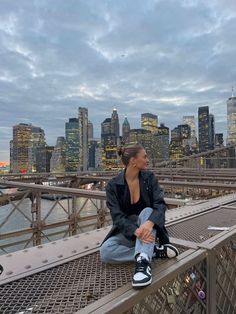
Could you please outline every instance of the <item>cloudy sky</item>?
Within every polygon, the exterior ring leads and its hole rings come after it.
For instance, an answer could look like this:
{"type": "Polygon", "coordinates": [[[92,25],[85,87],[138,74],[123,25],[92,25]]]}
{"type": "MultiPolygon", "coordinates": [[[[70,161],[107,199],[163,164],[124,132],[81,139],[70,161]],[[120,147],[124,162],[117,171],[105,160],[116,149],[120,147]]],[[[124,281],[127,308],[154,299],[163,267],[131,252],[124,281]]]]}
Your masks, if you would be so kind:
{"type": "Polygon", "coordinates": [[[209,104],[210,112],[215,115],[216,131],[226,133],[226,100],[231,94],[231,85],[236,83],[236,0],[230,0],[56,0],[0,0],[0,160],[9,160],[9,142],[12,137],[12,126],[19,123],[31,123],[44,129],[48,144],[54,145],[58,136],[64,135],[64,125],[69,118],[77,116],[78,106],[86,106],[89,111],[89,119],[93,122],[96,136],[100,136],[100,124],[105,118],[110,116],[113,108],[117,108],[121,124],[126,114],[132,128],[140,127],[140,115],[144,112],[150,112],[158,115],[160,121],[172,128],[181,123],[183,115],[197,115],[197,107],[209,104]]]}

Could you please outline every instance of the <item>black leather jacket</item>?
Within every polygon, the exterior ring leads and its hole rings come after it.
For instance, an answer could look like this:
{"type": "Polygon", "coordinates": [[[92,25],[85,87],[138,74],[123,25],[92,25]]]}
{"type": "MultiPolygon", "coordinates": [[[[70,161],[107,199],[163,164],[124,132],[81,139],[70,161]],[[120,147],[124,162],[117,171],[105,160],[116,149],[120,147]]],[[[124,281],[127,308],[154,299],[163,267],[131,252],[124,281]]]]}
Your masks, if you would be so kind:
{"type": "MultiPolygon", "coordinates": [[[[106,187],[107,202],[107,206],[110,210],[111,215],[113,222],[113,226],[111,230],[106,237],[103,242],[113,235],[120,232],[128,239],[135,239],[134,233],[138,226],[133,220],[129,218],[129,208],[127,208],[128,201],[127,203],[128,190],[128,186],[125,179],[125,171],[123,171],[109,181],[106,187]]],[[[155,225],[154,226],[164,227],[165,221],[165,216],[166,206],[165,202],[163,198],[163,192],[160,187],[158,181],[155,176],[151,171],[140,171],[139,177],[140,183],[140,192],[143,199],[147,207],[151,207],[153,211],[149,218],[155,225]]]]}

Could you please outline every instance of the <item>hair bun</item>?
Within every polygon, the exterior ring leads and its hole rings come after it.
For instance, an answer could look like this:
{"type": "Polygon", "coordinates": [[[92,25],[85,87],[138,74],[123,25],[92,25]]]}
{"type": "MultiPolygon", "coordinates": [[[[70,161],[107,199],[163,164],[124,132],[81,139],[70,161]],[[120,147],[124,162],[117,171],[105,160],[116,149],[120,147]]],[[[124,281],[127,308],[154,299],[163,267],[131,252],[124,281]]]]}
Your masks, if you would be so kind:
{"type": "Polygon", "coordinates": [[[124,147],[122,147],[120,146],[117,150],[119,156],[123,156],[124,155],[124,151],[125,151],[124,147]]]}

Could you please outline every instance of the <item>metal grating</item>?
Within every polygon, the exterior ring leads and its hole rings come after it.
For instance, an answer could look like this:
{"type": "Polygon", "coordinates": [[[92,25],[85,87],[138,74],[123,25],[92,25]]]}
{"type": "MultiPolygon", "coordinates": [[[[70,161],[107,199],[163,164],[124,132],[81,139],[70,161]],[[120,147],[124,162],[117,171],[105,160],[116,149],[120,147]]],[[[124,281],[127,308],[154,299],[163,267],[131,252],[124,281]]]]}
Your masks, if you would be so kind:
{"type": "Polygon", "coordinates": [[[167,228],[170,235],[177,238],[181,239],[195,242],[200,243],[210,238],[220,232],[218,231],[208,230],[208,226],[230,227],[236,225],[236,210],[232,209],[223,209],[225,208],[208,213],[206,213],[197,217],[192,218],[179,223],[175,223],[175,224],[167,228]]]}
{"type": "Polygon", "coordinates": [[[177,313],[175,314],[184,313],[186,314],[191,313],[206,313],[206,297],[207,299],[206,290],[206,259],[197,264],[178,276],[173,280],[169,282],[165,285],[150,295],[145,298],[131,309],[124,314],[140,314],[161,313],[170,314],[177,313]]]}
{"type": "MultiPolygon", "coordinates": [[[[4,285],[0,287],[0,313],[6,314],[23,313],[27,314],[32,313],[73,313],[81,309],[130,282],[131,282],[134,264],[130,263],[115,265],[109,265],[101,263],[99,253],[97,252],[67,263],[39,273],[4,285]]],[[[182,277],[177,277],[171,284],[171,286],[167,285],[162,288],[163,291],[153,294],[154,308],[158,309],[162,304],[159,300],[167,300],[169,312],[165,313],[178,313],[171,310],[173,304],[180,304],[179,308],[187,310],[182,313],[191,313],[187,311],[194,308],[190,305],[196,297],[196,288],[192,278],[197,278],[201,275],[200,285],[203,290],[205,286],[205,268],[204,263],[184,273],[182,277]],[[167,296],[168,292],[173,290],[173,286],[178,285],[179,281],[186,290],[180,290],[180,294],[174,292],[174,302],[170,301],[172,298],[167,296]],[[186,287],[186,279],[188,275],[191,279],[188,287],[186,287]],[[184,295],[187,299],[183,300],[184,295]],[[193,272],[196,276],[191,275],[193,272]]],[[[169,227],[169,232],[172,237],[200,242],[211,236],[207,229],[208,225],[230,226],[236,224],[236,214],[235,210],[223,209],[222,209],[190,219],[169,227]]],[[[196,304],[204,313],[204,301],[196,300],[196,304]]],[[[143,312],[140,306],[135,313],[153,313],[151,312],[143,312]]],[[[154,263],[154,267],[158,266],[166,261],[158,261],[154,263]]],[[[235,254],[233,260],[235,264],[235,254]]]]}
{"type": "Polygon", "coordinates": [[[219,249],[215,250],[216,256],[216,270],[217,276],[216,291],[217,309],[217,313],[236,313],[236,266],[235,268],[236,262],[236,237],[234,240],[219,249]]]}
{"type": "Polygon", "coordinates": [[[128,263],[117,266],[113,265],[107,265],[100,262],[100,257],[98,252],[97,252],[62,265],[2,286],[0,288],[0,314],[11,314],[20,312],[27,313],[73,313],[131,281],[133,268],[133,264],[128,263]]]}
{"type": "MultiPolygon", "coordinates": [[[[12,314],[21,312],[26,314],[37,313],[64,313],[69,314],[79,310],[128,283],[131,282],[134,267],[134,263],[127,263],[116,265],[109,265],[101,262],[99,252],[96,252],[73,261],[16,281],[0,286],[0,314],[12,314]]],[[[153,267],[161,265],[166,260],[154,260],[153,267]]],[[[180,251],[182,252],[186,249],[180,248],[180,251]]]]}

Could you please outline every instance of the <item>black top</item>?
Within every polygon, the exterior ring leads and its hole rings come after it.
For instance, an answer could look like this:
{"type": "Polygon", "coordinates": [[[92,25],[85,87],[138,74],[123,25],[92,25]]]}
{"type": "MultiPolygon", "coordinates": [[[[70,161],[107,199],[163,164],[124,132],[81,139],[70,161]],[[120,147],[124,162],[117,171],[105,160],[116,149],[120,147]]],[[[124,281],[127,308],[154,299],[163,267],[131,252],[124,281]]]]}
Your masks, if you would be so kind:
{"type": "Polygon", "coordinates": [[[139,215],[141,212],[146,206],[145,202],[140,192],[140,197],[138,201],[136,203],[132,204],[131,205],[130,198],[131,200],[130,195],[130,191],[128,191],[129,198],[129,202],[128,207],[130,208],[129,215],[139,215]]]}

